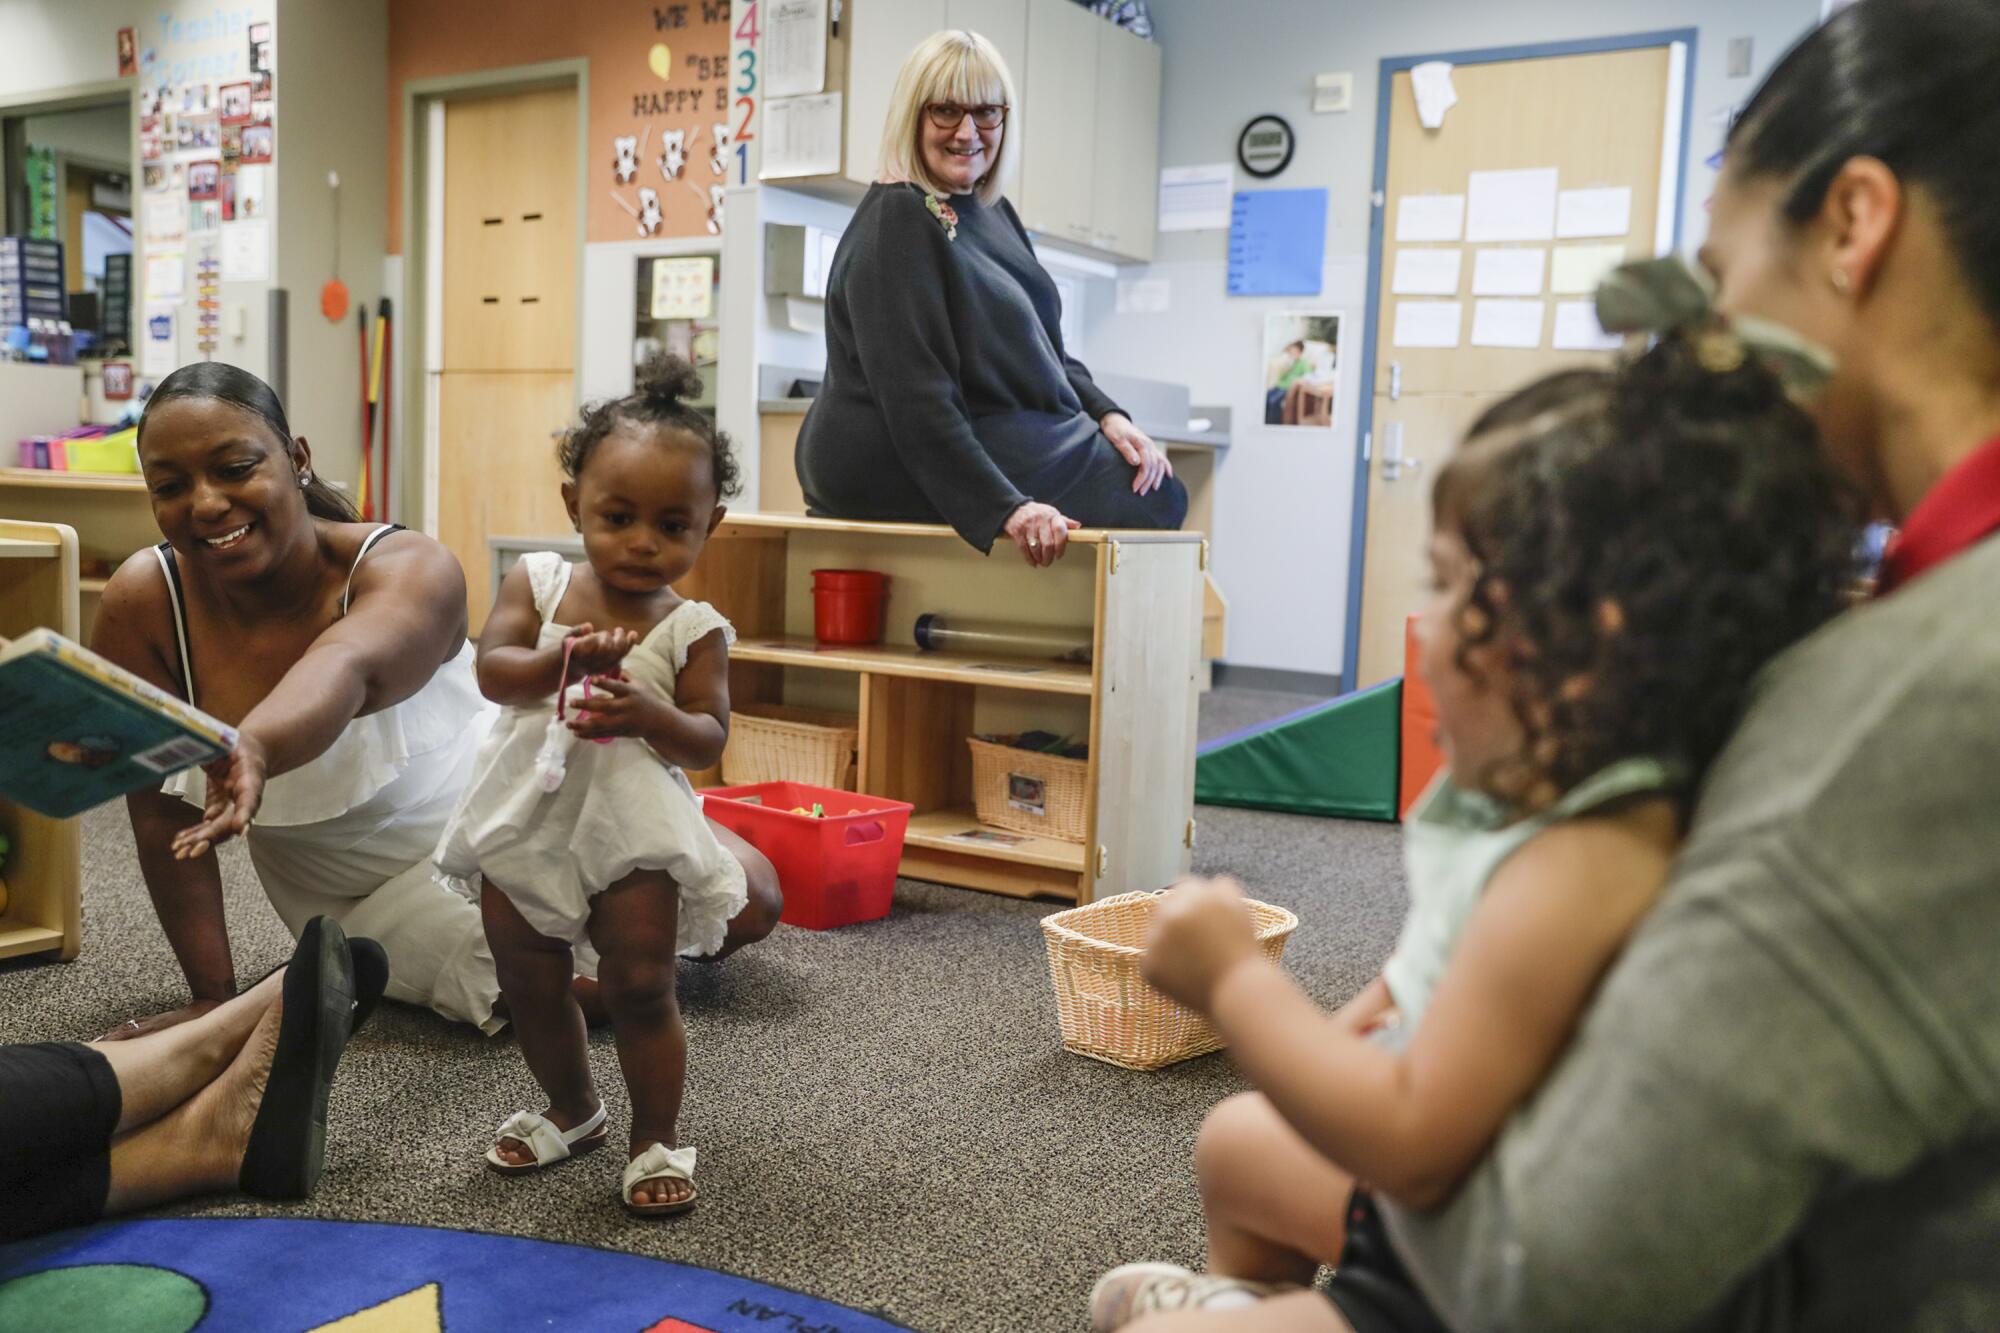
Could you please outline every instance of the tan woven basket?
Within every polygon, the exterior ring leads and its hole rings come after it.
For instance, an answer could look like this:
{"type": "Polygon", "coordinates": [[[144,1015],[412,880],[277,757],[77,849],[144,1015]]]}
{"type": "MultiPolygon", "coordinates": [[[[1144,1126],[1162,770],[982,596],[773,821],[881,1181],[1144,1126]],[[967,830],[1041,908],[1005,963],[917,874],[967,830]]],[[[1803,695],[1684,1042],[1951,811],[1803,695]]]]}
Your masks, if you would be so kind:
{"type": "Polygon", "coordinates": [[[730,786],[776,781],[790,781],[843,790],[854,790],[858,720],[851,714],[782,705],[752,703],[732,709],[729,734],[721,762],[723,781],[730,786]]]}
{"type": "Polygon", "coordinates": [[[1082,843],[1086,837],[1088,762],[967,738],[973,761],[972,787],[976,818],[983,824],[1073,843],[1082,843]]]}
{"type": "MultiPolygon", "coordinates": [[[[1042,919],[1064,1046],[1070,1051],[1127,1068],[1149,1071],[1220,1049],[1221,1042],[1204,1018],[1166,997],[1143,980],[1138,965],[1160,895],[1136,891],[1050,915],[1042,919]]],[[[1258,941],[1266,957],[1276,963],[1299,919],[1287,909],[1250,900],[1258,941]]]]}

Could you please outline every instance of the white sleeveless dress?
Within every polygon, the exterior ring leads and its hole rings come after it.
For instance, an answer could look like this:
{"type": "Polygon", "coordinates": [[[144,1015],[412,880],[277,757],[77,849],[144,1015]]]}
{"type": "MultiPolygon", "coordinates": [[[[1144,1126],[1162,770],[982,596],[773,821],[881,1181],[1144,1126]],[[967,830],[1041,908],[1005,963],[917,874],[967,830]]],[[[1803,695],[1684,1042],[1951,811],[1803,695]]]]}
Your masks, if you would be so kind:
{"type": "MultiPolygon", "coordinates": [[[[273,907],[295,936],[318,914],[338,920],[347,934],[377,939],[389,957],[391,975],[386,995],[495,1032],[505,1024],[492,1016],[500,991],[478,908],[437,883],[431,853],[471,774],[477,749],[497,710],[477,690],[473,646],[468,643],[414,695],[385,709],[352,720],[326,752],[297,769],[270,778],[246,839],[253,867],[273,907]]],[[[170,547],[155,550],[166,574],[189,701],[199,705],[178,570],[170,547]]],[[[207,801],[206,775],[195,767],[166,780],[161,789],[199,808],[207,801]]],[[[398,529],[386,524],[368,537],[354,563],[358,566],[381,538],[398,529]]],[[[340,608],[347,611],[353,571],[340,608]]]]}
{"type": "MultiPolygon", "coordinates": [[[[686,774],[637,737],[601,743],[579,740],[557,716],[554,692],[534,705],[505,707],[479,750],[471,780],[434,856],[443,882],[471,896],[481,876],[507,896],[537,933],[569,942],[580,969],[594,973],[597,957],[586,934],[591,897],[638,869],[665,871],[679,888],[677,950],[682,956],[711,955],[722,946],[728,923],[747,903],[747,884],[741,863],[718,843],[686,774]]],[[[705,602],[684,602],[648,633],[622,664],[626,677],[670,700],[692,644],[720,628],[731,643],[735,633],[725,618],[705,602]]],[[[521,556],[542,622],[537,647],[559,646],[570,631],[554,619],[573,569],[561,553],[538,552],[521,556]]],[[[569,689],[568,708],[582,703],[585,688],[580,682],[569,689]]]]}

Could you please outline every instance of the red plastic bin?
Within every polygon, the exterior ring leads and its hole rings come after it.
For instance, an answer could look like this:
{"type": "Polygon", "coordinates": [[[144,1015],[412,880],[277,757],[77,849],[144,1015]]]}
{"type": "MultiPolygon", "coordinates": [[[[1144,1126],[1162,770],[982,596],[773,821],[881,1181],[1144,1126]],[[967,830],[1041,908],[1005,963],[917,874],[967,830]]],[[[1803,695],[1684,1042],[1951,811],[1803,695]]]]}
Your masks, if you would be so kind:
{"type": "Polygon", "coordinates": [[[817,931],[884,918],[889,913],[912,804],[807,784],[782,781],[705,789],[705,813],[746,840],[773,862],[784,898],[781,921],[817,931]],[[823,819],[792,813],[795,807],[811,808],[817,802],[825,809],[823,819]]]}

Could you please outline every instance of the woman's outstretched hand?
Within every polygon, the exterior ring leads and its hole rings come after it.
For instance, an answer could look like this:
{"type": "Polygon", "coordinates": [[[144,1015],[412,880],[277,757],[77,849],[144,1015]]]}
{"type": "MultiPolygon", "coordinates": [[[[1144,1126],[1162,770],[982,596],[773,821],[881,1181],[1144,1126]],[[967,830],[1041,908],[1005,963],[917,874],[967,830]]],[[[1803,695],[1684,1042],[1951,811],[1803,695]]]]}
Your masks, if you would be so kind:
{"type": "Polygon", "coordinates": [[[1174,475],[1172,465],[1158,445],[1121,412],[1106,413],[1100,422],[1100,429],[1118,451],[1136,470],[1132,486],[1134,493],[1144,495],[1159,489],[1166,478],[1174,475]]]}
{"type": "Polygon", "coordinates": [[[1067,517],[1051,505],[1030,501],[1017,508],[1008,518],[1003,530],[1015,543],[1028,563],[1039,568],[1051,565],[1064,554],[1069,532],[1081,527],[1080,523],[1067,517]]]}
{"type": "Polygon", "coordinates": [[[207,798],[202,821],[176,834],[170,848],[176,860],[196,859],[221,843],[246,831],[260,806],[266,780],[267,762],[262,744],[248,734],[240,734],[235,749],[206,766],[207,798]]]}
{"type": "Polygon", "coordinates": [[[1182,882],[1163,896],[1153,916],[1147,949],[1141,960],[1141,975],[1150,984],[1180,1003],[1205,1014],[1210,1007],[1216,984],[1237,965],[1257,955],[1254,923],[1237,880],[1225,876],[1208,879],[1194,878],[1182,882]]]}

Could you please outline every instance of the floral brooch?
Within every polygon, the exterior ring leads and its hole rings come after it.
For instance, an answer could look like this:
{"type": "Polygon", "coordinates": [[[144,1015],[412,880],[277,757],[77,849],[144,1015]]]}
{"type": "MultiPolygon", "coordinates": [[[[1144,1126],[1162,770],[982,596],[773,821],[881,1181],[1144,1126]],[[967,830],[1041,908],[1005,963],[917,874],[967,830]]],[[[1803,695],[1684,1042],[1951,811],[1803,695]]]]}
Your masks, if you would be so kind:
{"type": "Polygon", "coordinates": [[[955,241],[958,216],[953,208],[936,195],[926,193],[926,205],[930,213],[937,218],[946,231],[947,239],[955,241]]]}

